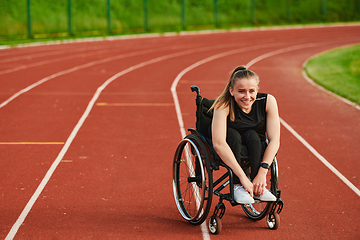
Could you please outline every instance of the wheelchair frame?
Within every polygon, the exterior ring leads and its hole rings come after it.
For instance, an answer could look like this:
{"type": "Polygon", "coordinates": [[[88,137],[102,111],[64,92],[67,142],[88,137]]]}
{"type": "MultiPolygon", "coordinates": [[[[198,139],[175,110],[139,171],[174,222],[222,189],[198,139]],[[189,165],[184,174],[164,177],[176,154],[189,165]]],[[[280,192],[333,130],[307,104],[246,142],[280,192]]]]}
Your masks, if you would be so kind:
{"type": "MultiPolygon", "coordinates": [[[[276,157],[274,159],[268,172],[268,176],[270,185],[270,190],[278,199],[274,202],[262,202],[256,199],[254,204],[238,204],[234,199],[234,193],[233,172],[220,158],[216,153],[212,146],[211,139],[208,135],[207,130],[211,123],[213,113],[208,111],[214,101],[203,98],[200,94],[200,89],[192,85],[191,90],[197,93],[196,98],[196,129],[187,129],[191,132],[181,140],[177,147],[174,158],[173,167],[173,189],[175,201],[178,209],[183,218],[192,224],[197,225],[201,224],[206,220],[211,208],[213,194],[219,197],[219,201],[215,207],[213,214],[209,217],[209,229],[212,234],[218,234],[222,229],[222,225],[221,218],[224,216],[226,207],[223,201],[225,200],[230,202],[232,206],[240,205],[248,217],[254,220],[260,220],[266,217],[268,227],[273,230],[277,229],[280,224],[280,219],[279,215],[283,207],[283,200],[280,198],[281,192],[278,188],[278,169],[276,157]],[[227,171],[213,183],[213,171],[217,171],[222,167],[227,171]],[[221,192],[229,185],[230,192],[225,193],[221,192]]],[[[248,157],[244,156],[241,160],[241,166],[246,174],[249,175],[249,166],[248,157]]]]}

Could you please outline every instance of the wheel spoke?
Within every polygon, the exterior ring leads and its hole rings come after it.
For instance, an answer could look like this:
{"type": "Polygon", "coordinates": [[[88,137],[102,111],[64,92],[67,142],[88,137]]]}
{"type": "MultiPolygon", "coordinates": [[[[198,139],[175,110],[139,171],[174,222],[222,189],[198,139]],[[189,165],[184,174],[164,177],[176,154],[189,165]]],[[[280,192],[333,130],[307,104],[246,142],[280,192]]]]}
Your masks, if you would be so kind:
{"type": "Polygon", "coordinates": [[[174,184],[175,200],[180,212],[184,218],[194,224],[200,224],[205,220],[210,209],[211,197],[207,191],[212,191],[212,184],[211,187],[208,179],[212,179],[208,172],[210,168],[209,162],[205,160],[204,151],[199,144],[199,139],[191,135],[188,136],[180,142],[175,155],[174,164],[174,184]]]}

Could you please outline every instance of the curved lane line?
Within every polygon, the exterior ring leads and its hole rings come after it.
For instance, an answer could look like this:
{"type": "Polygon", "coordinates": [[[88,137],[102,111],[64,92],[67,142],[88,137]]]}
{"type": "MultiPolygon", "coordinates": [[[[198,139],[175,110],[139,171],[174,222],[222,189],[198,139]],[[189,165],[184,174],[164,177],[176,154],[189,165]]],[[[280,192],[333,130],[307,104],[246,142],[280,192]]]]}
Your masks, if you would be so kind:
{"type": "Polygon", "coordinates": [[[58,51],[53,51],[49,52],[39,53],[31,55],[26,56],[28,55],[23,56],[8,58],[0,60],[0,63],[4,63],[16,61],[21,60],[32,60],[33,58],[44,57],[60,54],[66,53],[66,50],[56,50],[58,51]]]}
{"type": "MultiPolygon", "coordinates": [[[[0,63],[7,62],[22,60],[33,59],[39,57],[43,57],[55,55],[70,52],[74,53],[75,52],[82,52],[84,53],[88,51],[94,51],[107,49],[107,47],[85,47],[77,48],[79,47],[76,47],[72,48],[63,48],[59,50],[43,50],[43,52],[39,53],[35,50],[34,52],[29,52],[24,55],[23,53],[15,52],[8,52],[7,54],[2,52],[1,57],[3,57],[7,55],[21,55],[19,56],[9,56],[5,59],[0,59],[0,63]]],[[[45,46],[46,44],[44,45],[39,45],[41,46],[45,46]]]]}
{"type": "MultiPolygon", "coordinates": [[[[352,190],[359,196],[360,196],[360,190],[353,184],[343,175],[319,153],[302,137],[288,124],[282,119],[280,117],[281,124],[291,133],[316,157],[327,167],[339,178],[352,190]]],[[[300,44],[297,48],[297,46],[286,48],[281,49],[264,54],[252,60],[246,65],[248,68],[258,62],[264,59],[275,55],[280,54],[291,51],[301,49],[300,44]]],[[[320,44],[303,44],[304,48],[309,47],[314,47],[320,44]]]]}
{"type": "MultiPolygon", "coordinates": [[[[54,58],[47,60],[37,62],[25,65],[22,65],[8,69],[1,71],[0,70],[0,75],[11,73],[17,71],[23,70],[28,68],[40,66],[53,63],[67,60],[72,59],[79,57],[85,57],[106,53],[113,52],[113,51],[105,49],[100,50],[98,49],[89,49],[88,51],[92,50],[95,52],[89,53],[80,52],[80,50],[77,50],[78,54],[73,54],[69,56],[58,58],[54,58]]],[[[171,47],[166,47],[155,50],[149,50],[151,49],[145,50],[140,50],[143,51],[157,51],[169,49],[174,48],[170,46],[171,47]]],[[[70,50],[74,51],[73,49],[70,50]]],[[[84,51],[86,50],[85,48],[84,51]]]]}
{"type": "MultiPolygon", "coordinates": [[[[19,91],[6,100],[0,104],[0,108],[4,107],[6,105],[10,102],[24,93],[25,93],[40,85],[45,82],[52,79],[72,72],[99,64],[105,63],[111,61],[118,60],[122,58],[137,56],[143,54],[151,53],[160,51],[158,50],[160,49],[151,49],[147,50],[144,50],[116,56],[103,59],[96,61],[91,62],[84,64],[65,70],[59,72],[51,75],[40,80],[19,91]]],[[[230,44],[225,44],[221,45],[218,45],[216,48],[212,47],[206,47],[193,50],[185,50],[187,51],[191,51],[188,53],[192,53],[204,51],[218,49],[226,47],[233,46],[230,44]]],[[[166,47],[163,49],[167,49],[170,47],[166,47]]]]}
{"type": "Polygon", "coordinates": [[[43,83],[60,76],[82,69],[96,65],[112,61],[121,59],[123,58],[136,56],[144,54],[151,53],[159,51],[158,49],[154,50],[155,49],[149,49],[151,50],[147,50],[130,53],[116,56],[110,57],[80,65],[69,69],[58,72],[42,79],[19,91],[6,100],[2,103],[0,104],[0,108],[4,107],[6,105],[10,102],[24,93],[25,93],[42,84],[43,83]]]}
{"type": "Polygon", "coordinates": [[[80,53],[76,55],[72,55],[60,58],[55,58],[38,62],[25,65],[23,65],[12,68],[6,70],[0,71],[0,75],[1,75],[17,71],[26,69],[32,67],[40,66],[42,65],[49,64],[53,63],[67,60],[72,59],[78,57],[96,55],[94,54],[99,54],[109,52],[106,50],[99,50],[94,53],[86,54],[80,53]]]}
{"type": "MultiPolygon", "coordinates": [[[[172,94],[181,134],[182,138],[186,137],[186,132],[184,126],[181,109],[176,90],[177,85],[183,76],[188,72],[201,65],[216,59],[223,57],[243,51],[238,49],[214,55],[210,57],[204,59],[193,64],[186,68],[177,75],[172,84],[171,89],[172,94]]],[[[360,191],[327,161],[299,135],[283,120],[280,118],[281,123],[301,142],[321,161],[331,170],[353,190],[360,196],[360,191]]],[[[254,64],[266,58],[279,54],[290,51],[292,51],[310,47],[314,47],[319,45],[323,45],[323,43],[309,44],[304,44],[298,45],[276,50],[262,55],[252,60],[248,63],[246,65],[248,68],[254,64]]],[[[201,225],[201,229],[203,233],[203,240],[211,239],[210,238],[205,222],[201,225]]],[[[244,50],[253,50],[252,48],[248,48],[244,50]]]]}
{"type": "Polygon", "coordinates": [[[63,142],[0,142],[0,145],[54,145],[59,144],[61,145],[65,143],[63,142]]]}
{"type": "MultiPolygon", "coordinates": [[[[104,82],[97,90],[90,101],[85,111],[74,128],[62,149],[52,164],[50,168],[36,190],[23,210],[19,217],[14,224],[5,239],[5,240],[9,240],[13,239],[30,211],[51,177],[54,172],[69,148],[72,142],[80,129],[89,115],[95,103],[104,89],[111,83],[118,78],[126,74],[142,67],[162,61],[172,58],[179,57],[188,54],[194,53],[199,51],[199,49],[192,49],[184,51],[170,54],[159,57],[137,64],[122,71],[116,74],[104,82]]],[[[212,50],[213,48],[208,47],[209,50],[212,50]]]]}
{"type": "Polygon", "coordinates": [[[359,196],[360,196],[360,190],[354,185],[343,175],[331,164],[320,154],[303,138],[289,125],[282,119],[280,117],[281,124],[291,133],[314,155],[327,167],[338,177],[359,196]]]}

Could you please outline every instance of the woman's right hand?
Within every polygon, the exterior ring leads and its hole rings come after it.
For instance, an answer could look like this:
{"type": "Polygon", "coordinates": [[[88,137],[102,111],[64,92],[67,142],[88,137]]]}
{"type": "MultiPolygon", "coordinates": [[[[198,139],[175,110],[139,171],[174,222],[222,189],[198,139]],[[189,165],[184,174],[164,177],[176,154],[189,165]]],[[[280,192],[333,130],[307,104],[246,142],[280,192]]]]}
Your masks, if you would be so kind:
{"type": "Polygon", "coordinates": [[[240,181],[243,187],[247,190],[251,197],[254,197],[253,190],[254,187],[252,182],[246,177],[243,179],[240,178],[240,181]]]}

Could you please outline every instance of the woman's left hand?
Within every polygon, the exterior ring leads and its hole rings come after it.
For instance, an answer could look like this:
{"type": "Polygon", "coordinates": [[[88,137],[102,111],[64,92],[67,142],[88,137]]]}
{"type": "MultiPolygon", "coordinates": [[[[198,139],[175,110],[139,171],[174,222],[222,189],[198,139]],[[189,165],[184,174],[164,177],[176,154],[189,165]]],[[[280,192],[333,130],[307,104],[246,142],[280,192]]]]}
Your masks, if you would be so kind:
{"type": "Polygon", "coordinates": [[[263,195],[266,185],[266,175],[268,170],[260,167],[260,168],[256,177],[254,178],[253,183],[253,189],[254,196],[259,196],[263,195]]]}

